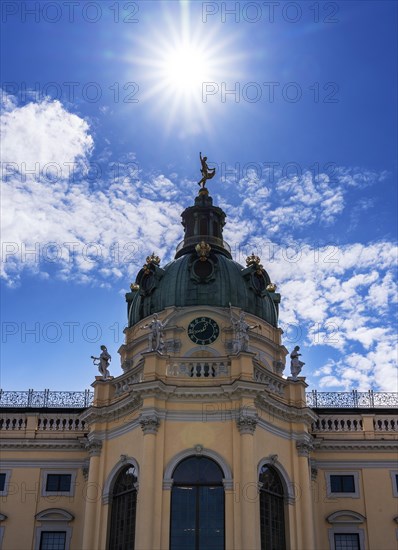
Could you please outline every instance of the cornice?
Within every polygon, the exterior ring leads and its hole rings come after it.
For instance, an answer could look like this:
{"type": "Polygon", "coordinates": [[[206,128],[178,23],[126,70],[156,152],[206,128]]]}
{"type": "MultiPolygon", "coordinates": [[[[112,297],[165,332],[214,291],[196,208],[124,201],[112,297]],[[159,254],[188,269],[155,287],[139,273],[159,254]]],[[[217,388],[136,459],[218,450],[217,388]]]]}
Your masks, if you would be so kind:
{"type": "Polygon", "coordinates": [[[387,460],[383,459],[369,460],[366,459],[362,460],[343,460],[339,458],[335,460],[325,460],[314,458],[312,461],[312,465],[318,469],[327,470],[344,470],[365,468],[388,469],[397,469],[397,464],[396,460],[387,460]]]}
{"type": "Polygon", "coordinates": [[[131,392],[142,399],[145,397],[154,397],[171,401],[196,400],[203,400],[212,401],[226,400],[236,396],[240,392],[245,396],[252,396],[256,397],[264,392],[264,386],[254,381],[248,381],[236,380],[229,384],[222,383],[216,386],[202,386],[196,385],[185,386],[169,385],[160,380],[154,380],[138,384],[131,388],[131,392]]]}
{"type": "Polygon", "coordinates": [[[142,401],[139,395],[130,394],[121,399],[108,405],[106,405],[101,407],[91,406],[79,417],[89,425],[95,422],[110,422],[121,418],[140,408],[142,401]]]}
{"type": "Polygon", "coordinates": [[[0,444],[0,449],[3,451],[9,450],[24,451],[31,450],[62,451],[80,451],[84,450],[84,437],[80,440],[54,439],[50,440],[36,439],[23,439],[18,438],[18,439],[3,440],[0,444]]]}
{"type": "Polygon", "coordinates": [[[20,468],[38,468],[36,467],[51,469],[49,468],[65,469],[82,468],[85,464],[86,458],[78,460],[74,459],[69,460],[39,459],[22,459],[2,460],[1,465],[2,469],[11,468],[9,469],[20,468]]]}
{"type": "Polygon", "coordinates": [[[314,442],[316,452],[324,452],[333,451],[337,452],[344,451],[381,451],[398,453],[398,442],[395,440],[347,440],[342,439],[338,441],[334,440],[323,440],[315,439],[314,442]]]}
{"type": "Polygon", "coordinates": [[[310,428],[311,425],[317,417],[315,413],[310,408],[306,407],[300,408],[289,405],[275,399],[270,395],[265,396],[261,394],[256,401],[256,406],[270,415],[284,421],[294,422],[299,423],[303,422],[310,428]]]}

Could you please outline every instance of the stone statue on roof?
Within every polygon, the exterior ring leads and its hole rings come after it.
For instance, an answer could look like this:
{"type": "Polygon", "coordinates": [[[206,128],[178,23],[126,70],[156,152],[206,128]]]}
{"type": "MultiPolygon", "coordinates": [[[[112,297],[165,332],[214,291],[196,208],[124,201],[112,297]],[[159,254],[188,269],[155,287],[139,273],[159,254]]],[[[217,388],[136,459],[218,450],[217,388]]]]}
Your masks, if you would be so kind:
{"type": "Polygon", "coordinates": [[[233,316],[231,309],[231,324],[234,330],[234,343],[233,341],[234,349],[234,353],[238,353],[242,351],[248,351],[249,341],[249,331],[259,327],[259,325],[249,325],[246,321],[245,317],[245,313],[242,311],[237,319],[233,316]]]}
{"type": "Polygon", "coordinates": [[[150,329],[149,340],[149,351],[157,351],[162,354],[164,347],[164,340],[163,338],[164,334],[164,330],[168,322],[163,323],[158,317],[158,313],[155,313],[152,320],[149,324],[141,326],[140,329],[150,329]]]}
{"type": "Polygon", "coordinates": [[[207,164],[207,158],[206,156],[202,157],[201,152],[200,153],[201,168],[200,170],[202,174],[202,179],[197,184],[203,188],[204,188],[206,184],[206,181],[213,178],[215,174],[215,168],[210,169],[207,164]]]}
{"type": "Polygon", "coordinates": [[[100,357],[91,356],[94,365],[98,366],[98,369],[104,380],[110,378],[110,373],[108,369],[111,359],[111,355],[109,354],[105,345],[100,345],[101,352],[100,357]]]}
{"type": "Polygon", "coordinates": [[[295,346],[294,350],[292,351],[290,355],[291,361],[291,374],[294,379],[297,378],[301,371],[303,366],[306,364],[298,359],[303,354],[299,353],[300,348],[299,346],[295,346]]]}

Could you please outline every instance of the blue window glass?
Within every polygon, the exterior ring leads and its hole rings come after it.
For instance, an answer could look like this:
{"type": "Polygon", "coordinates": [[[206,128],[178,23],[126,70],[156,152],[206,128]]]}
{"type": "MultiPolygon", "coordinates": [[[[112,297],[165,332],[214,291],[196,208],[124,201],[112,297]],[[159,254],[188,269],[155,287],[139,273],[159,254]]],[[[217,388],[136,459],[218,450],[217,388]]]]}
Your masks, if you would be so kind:
{"type": "Polygon", "coordinates": [[[71,474],[48,474],[46,482],[46,492],[69,492],[71,487],[71,474]]]}
{"type": "Polygon", "coordinates": [[[1,492],[5,490],[6,474],[4,473],[0,473],[0,490],[1,492]]]}
{"type": "Polygon", "coordinates": [[[359,541],[359,536],[357,533],[349,534],[346,533],[342,534],[337,534],[337,532],[334,536],[335,546],[335,550],[360,550],[359,541]]]}
{"type": "Polygon", "coordinates": [[[264,465],[261,469],[259,478],[260,486],[260,526],[261,550],[286,550],[285,533],[284,504],[284,495],[282,483],[278,474],[274,468],[264,465]]]}
{"type": "Polygon", "coordinates": [[[66,536],[66,532],[62,531],[42,531],[40,539],[40,550],[64,550],[65,548],[66,536]]]}
{"type": "Polygon", "coordinates": [[[330,478],[331,493],[355,493],[355,483],[353,475],[331,475],[330,478]]]}
{"type": "Polygon", "coordinates": [[[203,457],[191,457],[182,461],[176,468],[173,475],[173,482],[171,512],[170,543],[170,550],[224,550],[225,546],[224,511],[225,506],[224,501],[223,473],[221,469],[213,460],[203,457]]]}
{"type": "Polygon", "coordinates": [[[111,520],[108,550],[134,550],[135,542],[136,509],[137,497],[137,491],[136,486],[137,480],[135,468],[130,465],[121,471],[116,479],[112,495],[111,510],[111,520]]]}

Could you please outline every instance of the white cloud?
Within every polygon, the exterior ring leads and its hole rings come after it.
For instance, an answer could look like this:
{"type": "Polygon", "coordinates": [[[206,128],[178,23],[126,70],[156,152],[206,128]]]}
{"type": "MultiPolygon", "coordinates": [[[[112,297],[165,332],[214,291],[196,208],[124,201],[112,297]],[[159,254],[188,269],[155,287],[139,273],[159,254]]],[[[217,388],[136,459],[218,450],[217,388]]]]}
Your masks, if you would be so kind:
{"type": "Polygon", "coordinates": [[[93,147],[93,139],[89,133],[88,123],[80,117],[65,110],[59,101],[50,101],[44,100],[37,103],[32,102],[20,107],[9,110],[3,115],[1,124],[2,144],[2,163],[16,163],[16,171],[24,173],[37,167],[38,174],[48,170],[55,172],[58,179],[63,174],[67,176],[68,170],[90,154],[93,147]],[[48,166],[51,162],[55,166],[48,166]]]}
{"type": "Polygon", "coordinates": [[[2,186],[2,230],[3,252],[2,275],[10,285],[15,284],[24,268],[36,273],[44,273],[55,266],[61,279],[73,277],[84,283],[102,279],[120,277],[130,273],[146,254],[161,247],[168,252],[181,234],[180,223],[181,206],[175,203],[176,188],[170,180],[161,175],[140,179],[137,169],[131,174],[132,158],[126,159],[127,170],[122,176],[106,182],[98,181],[99,188],[92,189],[88,181],[80,178],[45,177],[36,169],[36,174],[24,173],[24,165],[28,170],[38,162],[41,170],[47,163],[55,163],[62,168],[67,162],[76,165],[87,162],[93,146],[88,123],[79,117],[66,111],[59,102],[44,101],[12,109],[3,117],[3,162],[17,164],[18,173],[7,171],[2,186]]]}
{"type": "MultiPolygon", "coordinates": [[[[397,247],[386,241],[317,247],[293,240],[294,230],[312,225],[333,223],[345,208],[346,187],[353,189],[383,179],[383,175],[344,169],[333,183],[325,174],[315,179],[309,172],[297,177],[280,179],[272,191],[254,171],[250,171],[237,185],[240,202],[230,205],[225,197],[216,197],[215,202],[227,212],[228,220],[223,236],[232,245],[234,258],[242,264],[252,251],[261,256],[263,263],[282,295],[281,322],[300,329],[300,339],[304,349],[321,347],[327,357],[328,350],[340,354],[341,359],[327,360],[312,375],[319,379],[318,387],[391,389],[397,381],[394,328],[390,305],[398,300],[393,274],[397,253],[397,247]],[[283,236],[283,243],[272,242],[271,235],[283,236]]],[[[197,184],[185,181],[177,175],[144,174],[136,167],[134,154],[125,159],[127,169],[123,175],[98,181],[94,188],[81,174],[75,181],[61,178],[55,181],[11,172],[2,184],[3,228],[3,250],[2,275],[10,285],[15,284],[25,269],[45,278],[50,270],[63,280],[75,279],[85,284],[106,285],[118,279],[133,280],[148,253],[154,251],[161,256],[163,265],[172,258],[175,247],[183,234],[180,216],[185,201],[197,184]]],[[[35,163],[85,163],[94,148],[89,126],[85,120],[65,110],[59,102],[44,101],[17,107],[11,97],[8,101],[3,130],[4,161],[30,166],[35,163]]],[[[109,150],[102,160],[109,163],[109,150]]],[[[284,345],[290,346],[286,332],[284,345]]]]}

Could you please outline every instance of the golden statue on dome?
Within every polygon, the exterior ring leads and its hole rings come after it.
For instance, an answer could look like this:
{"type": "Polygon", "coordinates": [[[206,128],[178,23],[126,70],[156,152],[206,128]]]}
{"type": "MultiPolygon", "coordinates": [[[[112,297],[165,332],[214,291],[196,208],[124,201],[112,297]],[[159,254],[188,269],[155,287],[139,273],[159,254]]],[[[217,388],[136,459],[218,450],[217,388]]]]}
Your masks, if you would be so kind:
{"type": "Polygon", "coordinates": [[[201,168],[200,170],[202,174],[202,178],[198,183],[199,187],[200,185],[203,190],[205,187],[207,179],[208,180],[213,178],[215,174],[215,168],[209,168],[207,164],[207,158],[206,156],[202,157],[201,152],[200,153],[201,168]]]}

